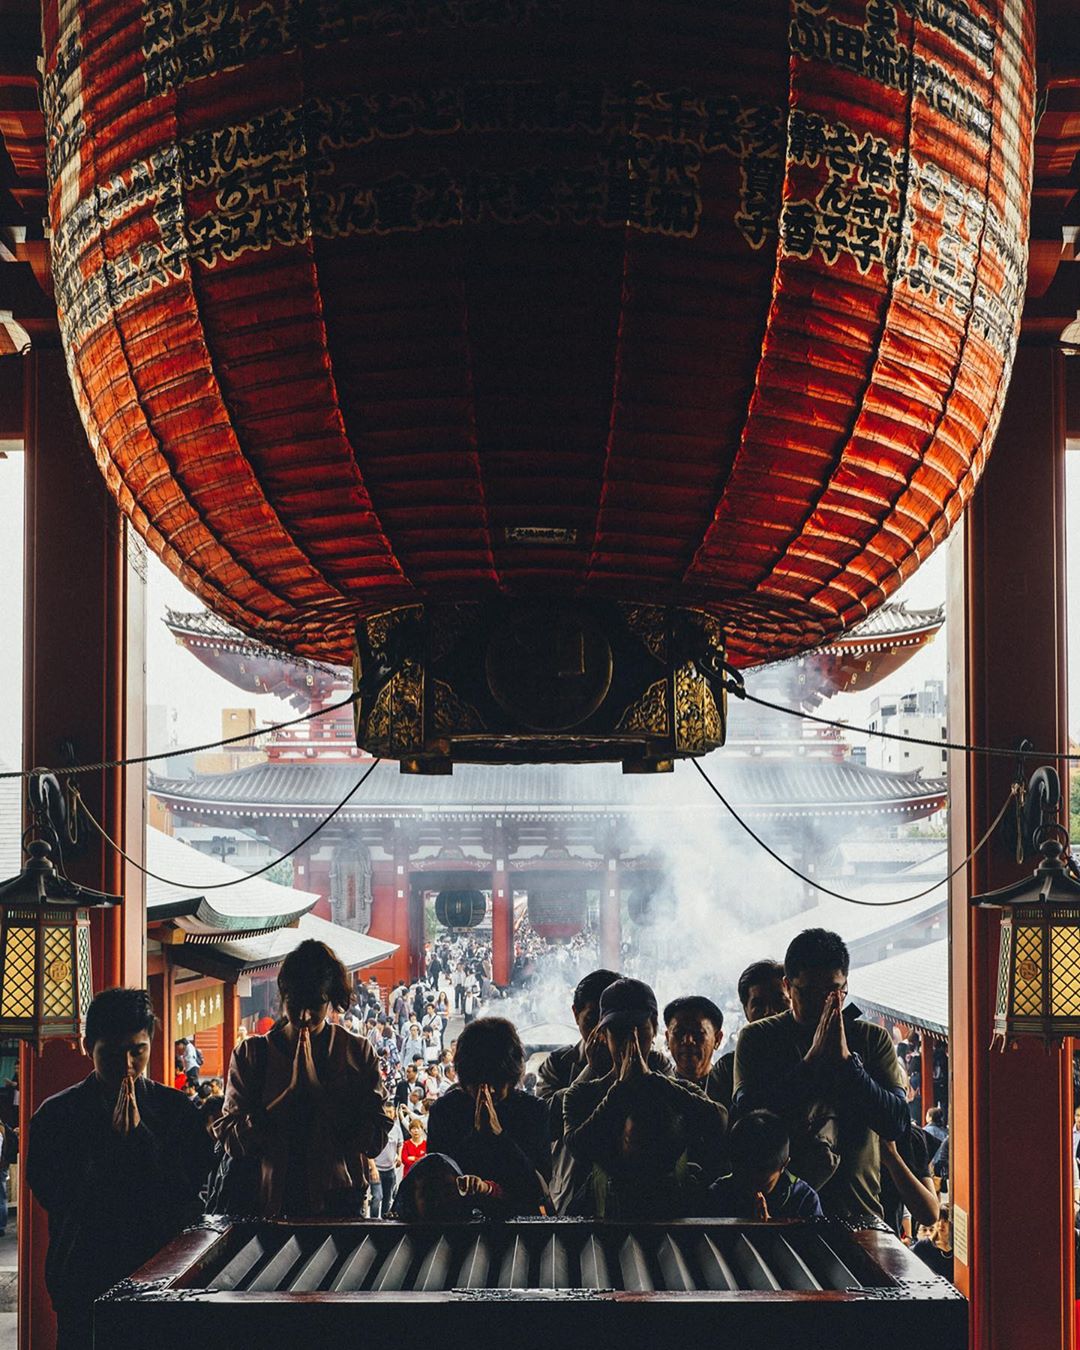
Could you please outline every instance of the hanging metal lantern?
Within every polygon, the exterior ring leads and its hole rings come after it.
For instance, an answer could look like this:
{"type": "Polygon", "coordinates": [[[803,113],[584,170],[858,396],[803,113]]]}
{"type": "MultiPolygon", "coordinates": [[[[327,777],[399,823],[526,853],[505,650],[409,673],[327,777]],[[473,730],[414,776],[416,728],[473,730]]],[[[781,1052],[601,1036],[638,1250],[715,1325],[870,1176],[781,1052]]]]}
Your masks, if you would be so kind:
{"type": "Polygon", "coordinates": [[[553,885],[549,883],[538,887],[530,886],[528,892],[528,915],[530,927],[541,937],[550,940],[566,940],[580,933],[587,923],[587,895],[584,887],[572,885],[553,885]]]}
{"type": "Polygon", "coordinates": [[[119,904],[121,898],[77,885],[58,873],[52,861],[52,848],[45,839],[36,838],[25,847],[28,859],[21,874],[0,884],[0,1036],[29,1040],[40,1054],[47,1040],[58,1039],[79,1043],[85,1032],[85,1016],[93,995],[89,908],[119,904]]]}
{"type": "Polygon", "coordinates": [[[1029,788],[1046,794],[1044,811],[1051,817],[1035,831],[1033,842],[1042,859],[1030,878],[972,898],[973,906],[1002,909],[994,1039],[1012,1047],[1020,1036],[1039,1036],[1049,1045],[1080,1034],[1080,882],[1070,855],[1068,833],[1052,816],[1060,796],[1054,769],[1041,769],[1029,788]]]}
{"type": "Polygon", "coordinates": [[[487,913],[487,900],[483,892],[476,890],[446,890],[438,892],[435,903],[435,912],[437,920],[447,928],[456,929],[474,927],[481,923],[487,913]]]}
{"type": "Polygon", "coordinates": [[[658,916],[656,885],[637,885],[630,891],[627,901],[628,916],[633,923],[641,927],[647,927],[657,923],[658,916]]]}
{"type": "Polygon", "coordinates": [[[739,667],[800,653],[866,618],[944,538],[969,499],[993,442],[1012,363],[1025,284],[1035,96],[1034,0],[983,0],[975,7],[859,0],[686,0],[673,9],[644,0],[364,5],[351,0],[223,5],[44,0],[43,23],[52,267],[60,326],[79,410],[108,486],[148,544],[215,612],[267,643],[340,664],[358,656],[360,742],[420,770],[454,761],[614,759],[647,770],[723,742],[723,710],[707,677],[725,656],[739,667]]]}

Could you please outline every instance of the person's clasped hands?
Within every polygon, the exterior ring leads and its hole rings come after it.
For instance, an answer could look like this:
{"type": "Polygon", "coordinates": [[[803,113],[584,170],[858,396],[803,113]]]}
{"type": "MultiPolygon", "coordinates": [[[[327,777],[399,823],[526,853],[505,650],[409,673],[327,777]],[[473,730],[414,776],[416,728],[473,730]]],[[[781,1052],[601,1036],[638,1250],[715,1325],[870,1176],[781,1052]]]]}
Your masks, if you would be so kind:
{"type": "Polygon", "coordinates": [[[123,1076],[112,1115],[112,1128],[115,1133],[126,1137],[137,1129],[140,1123],[140,1116],[137,1103],[135,1086],[136,1078],[129,1073],[123,1076]]]}
{"type": "Polygon", "coordinates": [[[288,1103],[299,1099],[317,1097],[323,1089],[315,1065],[312,1044],[312,1027],[309,1019],[305,1018],[294,1025],[296,1038],[289,1082],[285,1088],[265,1109],[269,1113],[288,1103]]]}
{"type": "Polygon", "coordinates": [[[479,1134],[488,1133],[498,1135],[502,1133],[502,1127],[499,1121],[492,1089],[489,1084],[481,1083],[476,1092],[473,1127],[475,1132],[479,1134]]]}
{"type": "Polygon", "coordinates": [[[847,1061],[850,1057],[842,1011],[844,995],[841,991],[832,991],[826,995],[822,1011],[810,1046],[803,1058],[805,1064],[838,1065],[847,1061]]]}
{"type": "Polygon", "coordinates": [[[625,1037],[620,1038],[616,1059],[617,1075],[620,1080],[631,1080],[640,1078],[651,1073],[642,1045],[639,1026],[628,1027],[625,1037]]]}

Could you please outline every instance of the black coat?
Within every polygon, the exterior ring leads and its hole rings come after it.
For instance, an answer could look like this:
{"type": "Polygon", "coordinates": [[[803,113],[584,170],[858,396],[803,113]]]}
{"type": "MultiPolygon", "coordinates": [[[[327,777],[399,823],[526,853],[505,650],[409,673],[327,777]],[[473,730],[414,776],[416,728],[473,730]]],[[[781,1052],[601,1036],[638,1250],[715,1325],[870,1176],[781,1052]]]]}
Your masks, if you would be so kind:
{"type": "Polygon", "coordinates": [[[213,1164],[213,1146],[202,1115],[182,1093],[144,1078],[137,1080],[136,1095],[141,1125],[127,1137],[111,1130],[112,1104],[105,1099],[94,1073],[82,1082],[45,1100],[29,1121],[25,1180],[49,1216],[49,1242],[45,1268],[46,1284],[56,1310],[86,1310],[95,1298],[150,1259],[202,1211],[199,1196],[213,1164]]]}
{"type": "Polygon", "coordinates": [[[551,1177],[551,1152],[547,1107],[543,1102],[517,1089],[495,1107],[503,1133],[474,1132],[475,1103],[467,1092],[457,1085],[433,1103],[428,1116],[428,1152],[448,1154],[464,1172],[497,1182],[506,1194],[506,1214],[535,1214],[545,1195],[546,1183],[551,1177]]]}

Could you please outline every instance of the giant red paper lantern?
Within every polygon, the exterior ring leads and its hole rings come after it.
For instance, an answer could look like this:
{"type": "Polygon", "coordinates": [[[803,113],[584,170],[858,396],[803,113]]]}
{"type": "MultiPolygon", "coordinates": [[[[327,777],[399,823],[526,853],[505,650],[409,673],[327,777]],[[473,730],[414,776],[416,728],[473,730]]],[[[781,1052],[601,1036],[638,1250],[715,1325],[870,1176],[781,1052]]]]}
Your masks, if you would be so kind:
{"type": "MultiPolygon", "coordinates": [[[[357,621],[365,681],[360,735],[387,749],[410,716],[420,753],[510,756],[515,735],[547,737],[542,754],[588,757],[621,724],[673,725],[706,648],[746,665],[806,649],[866,616],[943,538],[969,498],[993,439],[1010,370],[1024,285],[1033,110],[1033,17],[1029,0],[672,0],[662,5],[636,0],[189,0],[46,0],[45,39],[54,279],[75,394],[100,465],[122,508],[164,561],[219,614],[270,643],[337,662],[351,654],[357,621]],[[444,677],[440,725],[430,667],[456,623],[475,668],[444,677]],[[521,708],[521,672],[569,694],[543,709],[521,708]],[[651,650],[658,668],[619,683],[633,643],[651,650]],[[404,660],[421,673],[387,696],[404,660]]],[[[667,750],[682,754],[723,737],[713,682],[667,750]]]]}

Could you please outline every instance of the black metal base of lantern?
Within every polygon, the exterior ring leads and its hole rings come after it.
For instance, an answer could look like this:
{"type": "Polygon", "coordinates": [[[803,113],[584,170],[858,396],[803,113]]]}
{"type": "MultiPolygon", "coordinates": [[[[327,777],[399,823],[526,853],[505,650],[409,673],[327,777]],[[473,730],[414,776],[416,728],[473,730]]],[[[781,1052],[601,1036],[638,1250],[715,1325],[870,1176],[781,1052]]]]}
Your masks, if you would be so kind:
{"type": "Polygon", "coordinates": [[[627,772],[660,772],[672,769],[675,758],[701,754],[724,744],[727,702],[719,672],[724,668],[724,633],[719,621],[703,611],[614,602],[596,603],[515,602],[499,600],[482,604],[408,606],[365,618],[356,626],[356,741],[371,753],[400,760],[402,772],[446,773],[455,761],[497,763],[621,761],[627,772]]]}

